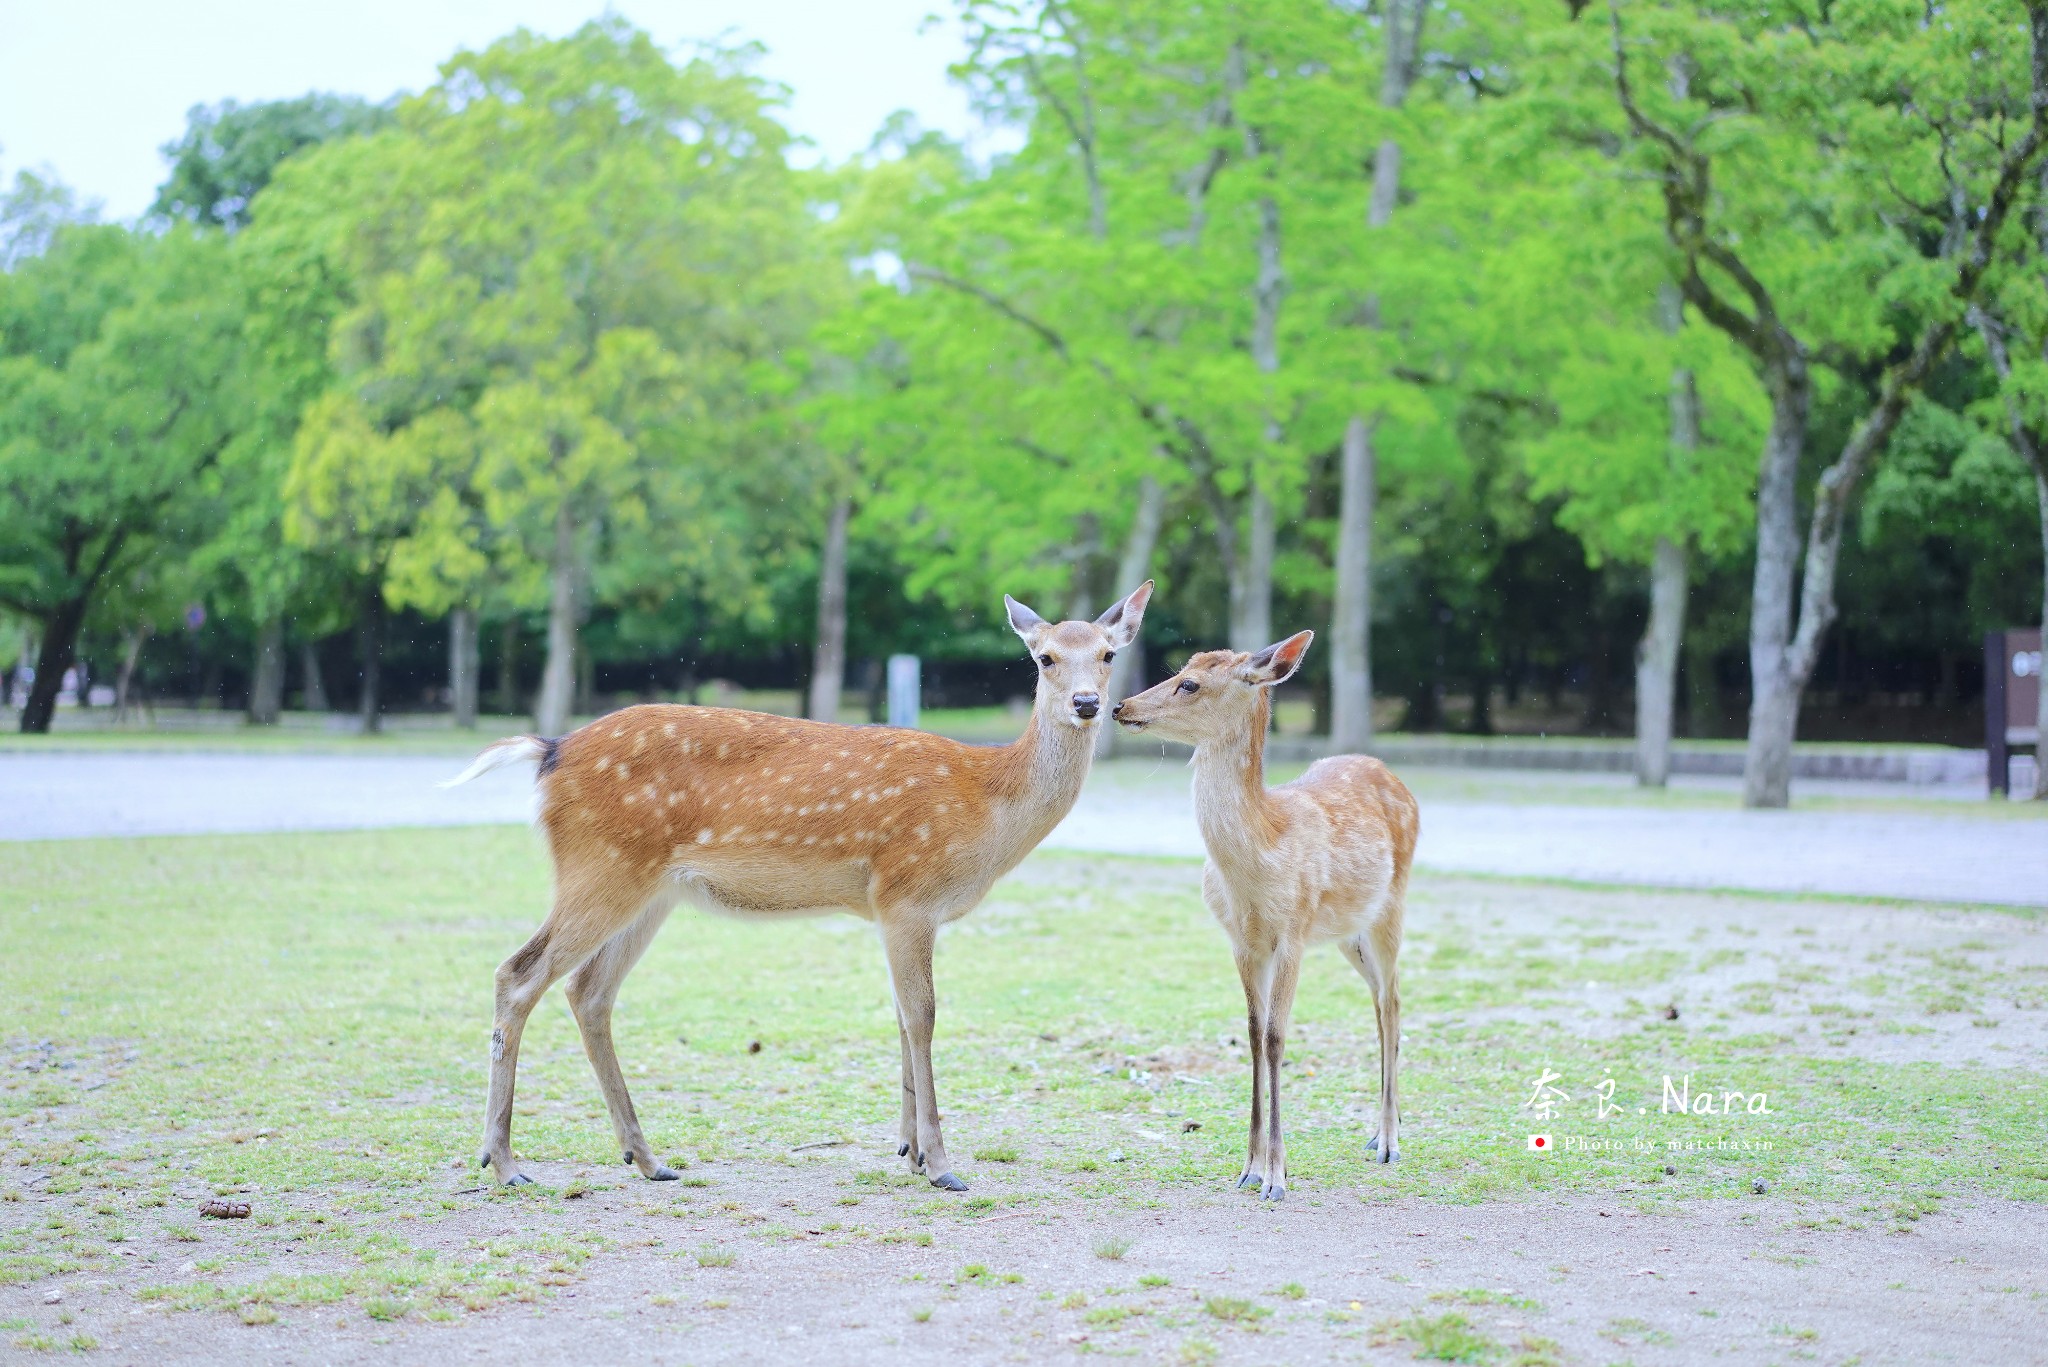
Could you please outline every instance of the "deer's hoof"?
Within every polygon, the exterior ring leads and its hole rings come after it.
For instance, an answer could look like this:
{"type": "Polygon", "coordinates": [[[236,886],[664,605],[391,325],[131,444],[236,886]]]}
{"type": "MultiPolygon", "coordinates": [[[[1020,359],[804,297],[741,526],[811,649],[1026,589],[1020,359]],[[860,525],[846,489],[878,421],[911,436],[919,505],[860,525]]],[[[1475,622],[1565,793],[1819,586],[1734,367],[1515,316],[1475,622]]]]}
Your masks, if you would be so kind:
{"type": "Polygon", "coordinates": [[[1400,1153],[1397,1147],[1384,1150],[1379,1153],[1378,1160],[1381,1164],[1390,1164],[1399,1160],[1400,1153]]]}
{"type": "Polygon", "coordinates": [[[515,1173],[501,1184],[508,1188],[534,1184],[532,1179],[522,1173],[515,1173]]]}
{"type": "Polygon", "coordinates": [[[1259,1174],[1251,1170],[1247,1170],[1240,1178],[1236,1185],[1236,1189],[1241,1190],[1263,1183],[1259,1174]]]}
{"type": "Polygon", "coordinates": [[[911,1145],[907,1142],[901,1142],[896,1154],[900,1157],[906,1157],[910,1152],[911,1145]]]}
{"type": "Polygon", "coordinates": [[[951,1172],[947,1172],[938,1176],[931,1178],[931,1186],[945,1190],[955,1192],[964,1192],[969,1189],[967,1184],[951,1172]]]}
{"type": "Polygon", "coordinates": [[[1286,1193],[1285,1183],[1268,1183],[1262,1188],[1261,1195],[1264,1200],[1277,1203],[1283,1199],[1286,1193]]]}
{"type": "Polygon", "coordinates": [[[1377,1151],[1380,1146],[1379,1136],[1375,1132],[1366,1142],[1366,1146],[1368,1150],[1377,1151]]]}
{"type": "Polygon", "coordinates": [[[658,1165],[653,1173],[649,1175],[649,1180],[660,1182],[675,1181],[680,1179],[681,1174],[666,1165],[658,1165]]]}

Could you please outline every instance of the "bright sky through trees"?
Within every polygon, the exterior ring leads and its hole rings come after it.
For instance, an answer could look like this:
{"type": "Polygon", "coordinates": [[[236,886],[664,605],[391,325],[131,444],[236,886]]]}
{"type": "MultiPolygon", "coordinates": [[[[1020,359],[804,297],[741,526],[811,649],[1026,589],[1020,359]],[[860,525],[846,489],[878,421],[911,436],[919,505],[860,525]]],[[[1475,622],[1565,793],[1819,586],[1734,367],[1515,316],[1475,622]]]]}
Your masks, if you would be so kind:
{"type": "MultiPolygon", "coordinates": [[[[564,35],[608,8],[599,0],[305,0],[188,0],[175,6],[126,0],[79,4],[0,0],[0,172],[46,166],[116,219],[146,210],[165,174],[158,147],[181,134],[189,107],[230,98],[245,103],[325,90],[381,99],[400,89],[418,91],[433,82],[437,66],[459,48],[480,49],[522,24],[552,38],[564,35]]],[[[927,126],[961,137],[973,123],[963,94],[946,80],[946,66],[964,55],[956,24],[918,32],[926,14],[951,8],[925,0],[623,0],[608,7],[669,46],[696,39],[759,40],[769,48],[761,72],[793,89],[787,123],[835,161],[862,149],[891,112],[909,108],[927,126]]]]}

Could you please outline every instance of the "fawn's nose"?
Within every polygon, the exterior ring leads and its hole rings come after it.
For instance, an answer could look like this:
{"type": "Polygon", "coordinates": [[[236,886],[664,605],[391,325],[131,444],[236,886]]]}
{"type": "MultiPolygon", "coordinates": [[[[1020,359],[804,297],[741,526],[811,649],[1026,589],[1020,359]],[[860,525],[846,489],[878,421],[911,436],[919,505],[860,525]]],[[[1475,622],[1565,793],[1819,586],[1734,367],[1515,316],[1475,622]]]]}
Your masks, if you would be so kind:
{"type": "Polygon", "coordinates": [[[1075,713],[1083,719],[1094,719],[1100,710],[1100,697],[1094,693],[1080,693],[1073,696],[1072,702],[1075,713]]]}
{"type": "Polygon", "coordinates": [[[1113,719],[1120,719],[1127,702],[1120,702],[1114,705],[1111,709],[1111,715],[1113,719]]]}

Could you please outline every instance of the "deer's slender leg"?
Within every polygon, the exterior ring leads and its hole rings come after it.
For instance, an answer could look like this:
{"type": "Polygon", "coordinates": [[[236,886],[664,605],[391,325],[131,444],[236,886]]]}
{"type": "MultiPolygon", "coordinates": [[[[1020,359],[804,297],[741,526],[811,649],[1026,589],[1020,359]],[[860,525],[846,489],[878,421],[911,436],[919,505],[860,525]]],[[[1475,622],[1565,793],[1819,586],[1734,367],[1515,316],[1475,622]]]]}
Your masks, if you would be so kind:
{"type": "Polygon", "coordinates": [[[1399,1159],[1398,1063],[1399,1059],[1400,1021],[1397,962],[1398,945],[1388,946],[1374,928],[1343,944],[1344,954],[1368,985],[1372,994],[1380,1046],[1380,1092],[1377,1128],[1367,1144],[1385,1164],[1399,1159]]]}
{"type": "Polygon", "coordinates": [[[953,1191],[966,1191],[967,1185],[952,1172],[945,1153],[933,1080],[931,1046],[937,1013],[932,964],[937,927],[916,910],[884,927],[884,939],[900,1021],[908,1040],[916,1105],[915,1153],[922,1155],[922,1167],[934,1186],[953,1191]]]}
{"type": "Polygon", "coordinates": [[[1252,1064],[1252,1085],[1247,1160],[1237,1184],[1239,1189],[1264,1182],[1266,1148],[1263,1112],[1266,1078],[1265,1058],[1263,1046],[1268,1010],[1268,963],[1255,959],[1246,951],[1239,951],[1236,959],[1247,1001],[1247,1044],[1252,1064]]]}
{"type": "Polygon", "coordinates": [[[902,1098],[899,1123],[899,1157],[906,1157],[913,1172],[922,1169],[923,1157],[917,1145],[917,1092],[913,1067],[910,1037],[899,1006],[896,1013],[901,1059],[901,1088],[902,1098]]]}
{"type": "Polygon", "coordinates": [[[670,909],[656,904],[614,936],[568,977],[565,991],[578,1023],[584,1046],[605,1099],[624,1161],[635,1166],[644,1177],[658,1181],[676,1180],[680,1174],[657,1161],[642,1131],[617,1058],[612,1032],[612,1012],[619,987],[666,920],[670,909]]]}
{"type": "Polygon", "coordinates": [[[1280,1102],[1280,1075],[1286,1039],[1302,958],[1300,946],[1283,944],[1274,957],[1264,1047],[1269,1094],[1267,1123],[1266,1178],[1261,1193],[1266,1200],[1282,1200],[1286,1191],[1285,1151],[1280,1102]]]}
{"type": "Polygon", "coordinates": [[[523,1028],[532,1010],[553,983],[582,964],[631,917],[606,910],[606,904],[588,896],[565,896],[558,892],[555,906],[536,934],[497,970],[483,1164],[491,1167],[502,1184],[517,1185],[531,1181],[518,1171],[510,1140],[517,1060],[523,1028]]]}

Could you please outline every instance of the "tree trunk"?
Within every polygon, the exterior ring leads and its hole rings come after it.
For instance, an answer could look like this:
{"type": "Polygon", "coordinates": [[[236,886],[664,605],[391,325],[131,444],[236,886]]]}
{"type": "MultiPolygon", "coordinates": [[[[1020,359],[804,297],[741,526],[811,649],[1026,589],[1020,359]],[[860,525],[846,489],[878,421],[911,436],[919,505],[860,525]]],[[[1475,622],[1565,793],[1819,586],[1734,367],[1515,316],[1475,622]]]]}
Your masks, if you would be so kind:
{"type": "MultiPolygon", "coordinates": [[[[1240,651],[1255,651],[1272,642],[1272,579],[1276,534],[1275,508],[1265,484],[1255,467],[1248,482],[1246,543],[1231,584],[1231,647],[1240,651]]],[[[1257,369],[1271,377],[1279,371],[1278,327],[1287,284],[1283,267],[1280,211],[1276,200],[1269,196],[1259,199],[1258,267],[1255,282],[1255,312],[1251,351],[1257,369]]],[[[1277,446],[1284,436],[1278,419],[1268,412],[1265,437],[1269,446],[1277,446]]],[[[1248,156],[1259,156],[1258,137],[1248,124],[1245,137],[1248,156]]],[[[1276,396],[1267,395],[1269,405],[1276,396]]]]}
{"type": "Polygon", "coordinates": [[[24,734],[47,734],[50,729],[64,673],[74,664],[77,641],[89,603],[88,595],[81,594],[61,604],[52,616],[46,619],[34,678],[19,721],[19,731],[24,734]]]}
{"type": "Polygon", "coordinates": [[[359,700],[359,714],[362,734],[373,734],[381,731],[381,670],[383,647],[385,606],[381,586],[373,585],[369,590],[359,624],[359,646],[362,672],[359,700]]]}
{"type": "Polygon", "coordinates": [[[1276,534],[1274,506],[1262,486],[1254,483],[1247,498],[1249,516],[1246,541],[1230,586],[1230,647],[1236,651],[1255,651],[1272,642],[1272,579],[1276,534]]]}
{"type": "Polygon", "coordinates": [[[813,719],[832,723],[838,720],[845,665],[848,534],[851,500],[843,497],[834,502],[829,517],[820,563],[817,624],[807,715],[813,719]]]}
{"type": "Polygon", "coordinates": [[[1792,749],[1803,679],[1795,677],[1790,656],[1793,598],[1800,548],[1797,520],[1796,483],[1806,434],[1810,391],[1803,359],[1794,357],[1779,365],[1771,379],[1773,413],[1758,480],[1756,522],[1756,559],[1753,581],[1749,644],[1753,691],[1744,772],[1744,806],[1755,808],[1781,808],[1788,805],[1792,749]]]}
{"type": "Polygon", "coordinates": [[[451,707],[455,725],[462,729],[475,729],[478,720],[479,690],[478,623],[476,611],[467,607],[457,607],[449,615],[449,667],[451,707]]]}
{"type": "MultiPolygon", "coordinates": [[[[1373,741],[1371,646],[1372,523],[1376,506],[1376,439],[1379,417],[1352,416],[1344,432],[1329,682],[1332,750],[1354,754],[1368,749],[1373,741]]],[[[1401,109],[1413,80],[1427,0],[1391,0],[1385,11],[1385,46],[1380,103],[1387,109],[1401,109]]],[[[1388,136],[1375,149],[1366,227],[1379,230],[1390,223],[1399,201],[1401,150],[1397,140],[1388,136]]],[[[1372,326],[1380,324],[1377,294],[1367,299],[1366,316],[1372,326]]]]}
{"type": "MultiPolygon", "coordinates": [[[[1653,551],[1649,618],[1637,650],[1636,691],[1636,773],[1639,786],[1661,788],[1667,786],[1679,658],[1683,641],[1688,566],[1685,543],[1660,536],[1653,551]]],[[[1681,366],[1673,370],[1669,394],[1670,454],[1675,465],[1685,466],[1700,444],[1701,418],[1696,379],[1691,369],[1681,366]]],[[[1660,324],[1667,335],[1676,335],[1683,327],[1683,299],[1678,286],[1667,282],[1659,294],[1660,324]]]]}
{"type": "Polygon", "coordinates": [[[1667,785],[1679,655],[1683,643],[1687,585],[1687,554],[1684,546],[1661,536],[1656,542],[1651,569],[1650,617],[1638,647],[1636,666],[1636,773],[1639,786],[1661,788],[1667,785]]]}
{"type": "Polygon", "coordinates": [[[595,666],[594,655],[581,643],[580,630],[583,623],[579,620],[575,654],[576,668],[576,684],[573,711],[575,715],[594,716],[598,710],[595,695],[595,666]]]}
{"type": "Polygon", "coordinates": [[[125,720],[130,701],[134,678],[143,648],[153,629],[146,621],[140,624],[129,634],[116,684],[115,718],[117,722],[125,720]]]}
{"type": "MultiPolygon", "coordinates": [[[[2034,800],[2048,801],[2048,670],[2037,667],[2037,698],[2034,800]]],[[[2043,558],[2043,591],[2041,653],[2041,664],[2048,667],[2048,464],[2037,460],[2033,467],[2036,489],[2043,558]]]]}
{"type": "Polygon", "coordinates": [[[517,677],[518,657],[518,619],[509,616],[503,624],[499,642],[498,676],[496,682],[496,708],[499,714],[509,716],[516,714],[519,710],[517,677]]]}
{"type": "Polygon", "coordinates": [[[280,719],[283,700],[285,664],[284,634],[282,616],[277,616],[264,621],[259,628],[247,720],[256,725],[275,726],[280,719]]]}
{"type": "Polygon", "coordinates": [[[308,640],[301,645],[301,663],[303,678],[303,705],[309,712],[325,712],[331,710],[331,703],[324,683],[316,643],[308,640]]]}
{"type": "MultiPolygon", "coordinates": [[[[1128,593],[1146,579],[1162,527],[1165,508],[1165,490],[1149,473],[1141,478],[1133,522],[1120,558],[1113,592],[1128,593]]],[[[1135,639],[1114,659],[1106,688],[1106,700],[1112,705],[1145,686],[1143,640],[1135,639]]],[[[1113,725],[1099,726],[1095,748],[1098,757],[1109,755],[1117,743],[1120,729],[1113,725]]]]}
{"type": "Polygon", "coordinates": [[[1372,524],[1376,499],[1375,421],[1354,415],[1347,425],[1342,443],[1339,521],[1330,663],[1331,745],[1336,753],[1360,753],[1369,748],[1373,740],[1372,681],[1370,658],[1372,524]]]}
{"type": "Polygon", "coordinates": [[[566,503],[557,513],[550,576],[551,591],[547,631],[547,653],[535,715],[536,732],[545,737],[559,737],[568,731],[576,677],[575,658],[577,643],[574,525],[566,503]]]}
{"type": "Polygon", "coordinates": [[[1094,579],[1101,550],[1101,520],[1093,511],[1080,514],[1071,552],[1071,570],[1066,620],[1090,621],[1101,610],[1095,605],[1101,591],[1094,579]]]}

